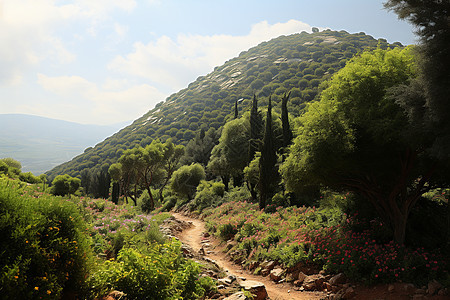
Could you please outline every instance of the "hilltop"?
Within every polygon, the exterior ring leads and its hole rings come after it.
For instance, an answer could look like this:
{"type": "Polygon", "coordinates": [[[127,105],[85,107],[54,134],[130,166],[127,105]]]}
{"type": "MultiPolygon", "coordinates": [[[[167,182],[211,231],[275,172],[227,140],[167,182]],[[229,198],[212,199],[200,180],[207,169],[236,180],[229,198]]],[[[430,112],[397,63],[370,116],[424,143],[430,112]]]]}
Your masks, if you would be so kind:
{"type": "Polygon", "coordinates": [[[231,59],[221,66],[216,67],[212,73],[199,77],[186,88],[172,95],[131,124],[95,146],[86,149],[84,153],[54,168],[46,173],[50,180],[59,174],[68,174],[74,176],[106,174],[110,165],[115,162],[125,149],[133,148],[138,145],[145,146],[155,139],[166,140],[171,137],[176,144],[186,144],[201,129],[213,128],[218,129],[233,116],[234,103],[239,100],[239,113],[247,111],[254,92],[261,99],[260,106],[266,105],[267,97],[271,95],[277,112],[280,108],[280,98],[286,91],[292,91],[288,109],[293,116],[298,116],[307,102],[312,101],[318,93],[319,84],[345,65],[347,61],[357,53],[369,48],[403,46],[399,43],[389,44],[383,39],[377,40],[364,33],[350,34],[344,31],[326,31],[309,34],[305,32],[288,36],[281,36],[243,52],[238,57],[231,59]]]}

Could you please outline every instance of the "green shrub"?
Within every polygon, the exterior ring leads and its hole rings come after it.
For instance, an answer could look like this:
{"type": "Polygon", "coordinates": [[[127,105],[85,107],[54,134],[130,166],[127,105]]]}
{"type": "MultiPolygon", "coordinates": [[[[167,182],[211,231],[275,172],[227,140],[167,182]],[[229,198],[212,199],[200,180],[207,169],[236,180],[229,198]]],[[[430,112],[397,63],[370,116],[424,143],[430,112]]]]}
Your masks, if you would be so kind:
{"type": "Polygon", "coordinates": [[[120,251],[116,261],[111,260],[101,265],[99,270],[91,276],[89,282],[94,296],[101,296],[113,289],[120,290],[127,294],[127,299],[137,299],[141,300],[152,299],[198,299],[202,297],[204,289],[197,280],[200,270],[199,265],[193,262],[185,260],[181,255],[181,243],[175,240],[162,244],[150,244],[146,252],[139,252],[138,250],[130,248],[125,248],[120,251]]]}
{"type": "Polygon", "coordinates": [[[216,207],[221,201],[225,191],[225,185],[221,182],[214,182],[202,180],[197,189],[197,191],[194,200],[189,204],[190,210],[197,210],[201,212],[206,208],[211,207],[216,207]]]}
{"type": "Polygon", "coordinates": [[[0,286],[2,286],[2,299],[59,299],[67,292],[78,292],[82,290],[85,278],[88,274],[88,262],[92,256],[90,249],[90,240],[86,233],[86,225],[75,204],[55,197],[43,196],[37,199],[26,190],[9,180],[0,180],[0,232],[2,237],[0,241],[0,263],[2,267],[0,275],[0,286]]]}

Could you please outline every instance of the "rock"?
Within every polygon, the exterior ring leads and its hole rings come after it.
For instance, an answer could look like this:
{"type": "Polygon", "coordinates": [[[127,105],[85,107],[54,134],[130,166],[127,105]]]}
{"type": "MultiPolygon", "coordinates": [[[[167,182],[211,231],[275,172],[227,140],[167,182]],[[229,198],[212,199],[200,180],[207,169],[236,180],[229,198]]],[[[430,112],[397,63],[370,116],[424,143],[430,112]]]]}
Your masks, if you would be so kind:
{"type": "Polygon", "coordinates": [[[323,289],[324,278],[323,276],[319,274],[314,274],[316,275],[311,275],[306,277],[303,282],[303,285],[304,289],[310,291],[315,290],[319,290],[319,291],[323,289]]]}
{"type": "Polygon", "coordinates": [[[442,296],[446,296],[450,293],[448,293],[448,289],[446,288],[442,288],[444,289],[440,289],[437,294],[437,295],[442,296]]]}
{"type": "Polygon", "coordinates": [[[228,297],[224,298],[224,300],[244,300],[248,299],[244,294],[244,292],[238,292],[236,293],[235,293],[228,297]]]}
{"type": "Polygon", "coordinates": [[[215,260],[212,259],[208,257],[204,257],[203,259],[208,262],[212,264],[216,267],[220,269],[220,267],[215,260]]]}
{"type": "Polygon", "coordinates": [[[422,294],[415,294],[412,299],[415,300],[423,300],[424,299],[424,295],[422,294]]]}
{"type": "Polygon", "coordinates": [[[268,269],[269,271],[273,269],[276,265],[277,264],[273,261],[265,261],[259,266],[264,269],[268,269]]]}
{"type": "Polygon", "coordinates": [[[288,273],[290,274],[287,274],[285,280],[286,278],[286,282],[294,282],[295,280],[295,279],[292,273],[288,273]]]}
{"type": "Polygon", "coordinates": [[[391,283],[388,287],[388,291],[391,293],[393,293],[395,289],[395,286],[392,284],[391,283]]]}
{"type": "Polygon", "coordinates": [[[416,290],[415,286],[412,284],[405,283],[401,285],[400,290],[401,290],[407,293],[408,294],[414,294],[416,290]]]}
{"type": "Polygon", "coordinates": [[[259,263],[258,261],[252,261],[249,265],[249,267],[248,265],[250,271],[252,271],[258,267],[259,263]]]}
{"type": "Polygon", "coordinates": [[[330,284],[333,285],[344,284],[346,282],[346,278],[344,274],[342,273],[340,273],[332,277],[329,281],[330,284]]]}
{"type": "Polygon", "coordinates": [[[433,280],[428,283],[428,294],[433,295],[437,293],[443,286],[438,281],[434,280],[433,280]]]}
{"type": "Polygon", "coordinates": [[[281,280],[283,275],[284,275],[285,271],[283,269],[279,268],[275,268],[270,272],[270,276],[271,280],[277,282],[281,280]]]}
{"type": "Polygon", "coordinates": [[[324,282],[324,288],[328,291],[332,291],[333,287],[329,282],[324,282]]]}
{"type": "Polygon", "coordinates": [[[220,283],[226,286],[230,286],[232,282],[227,278],[220,278],[222,279],[218,279],[219,283],[220,283]]]}
{"type": "Polygon", "coordinates": [[[112,299],[112,300],[125,298],[127,295],[122,292],[118,291],[112,291],[108,294],[107,299],[112,299]]]}
{"type": "Polygon", "coordinates": [[[247,281],[240,282],[240,286],[246,291],[248,291],[254,295],[254,300],[263,300],[267,298],[268,296],[266,289],[263,283],[251,280],[245,280],[247,281]]]}
{"type": "Polygon", "coordinates": [[[324,270],[320,270],[319,273],[320,275],[325,276],[326,272],[324,270]]]}
{"type": "Polygon", "coordinates": [[[296,279],[293,283],[294,285],[298,287],[302,285],[303,283],[303,281],[297,280],[296,279]]]}
{"type": "Polygon", "coordinates": [[[221,284],[222,285],[218,285],[217,288],[218,289],[225,289],[226,288],[225,285],[221,284]]]}
{"type": "Polygon", "coordinates": [[[303,283],[304,279],[308,276],[302,272],[300,272],[298,276],[298,280],[302,283],[303,283]]]}
{"type": "Polygon", "coordinates": [[[426,294],[426,293],[425,289],[417,289],[415,293],[418,294],[422,294],[420,295],[426,294]]]}
{"type": "Polygon", "coordinates": [[[192,258],[193,256],[193,249],[190,247],[186,245],[182,245],[181,248],[182,252],[185,257],[189,257],[192,258]]]}
{"type": "Polygon", "coordinates": [[[353,288],[351,287],[350,287],[346,289],[343,295],[343,298],[346,299],[350,299],[355,296],[355,292],[353,288]]]}
{"type": "Polygon", "coordinates": [[[203,237],[208,238],[206,237],[210,237],[210,234],[207,232],[203,232],[203,237]]]}
{"type": "Polygon", "coordinates": [[[266,269],[262,269],[260,273],[261,273],[261,275],[265,277],[266,276],[270,274],[271,270],[264,268],[266,269]]]}

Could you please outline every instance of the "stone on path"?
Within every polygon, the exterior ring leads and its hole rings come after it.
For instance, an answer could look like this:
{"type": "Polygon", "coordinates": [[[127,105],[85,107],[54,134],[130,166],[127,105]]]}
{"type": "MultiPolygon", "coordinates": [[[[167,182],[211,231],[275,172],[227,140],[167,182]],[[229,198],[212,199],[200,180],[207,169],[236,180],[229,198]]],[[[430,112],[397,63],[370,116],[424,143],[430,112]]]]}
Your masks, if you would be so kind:
{"type": "Polygon", "coordinates": [[[248,291],[254,295],[254,300],[263,300],[267,298],[268,296],[266,289],[263,283],[256,281],[251,280],[247,280],[239,283],[242,288],[246,291],[248,291]]]}

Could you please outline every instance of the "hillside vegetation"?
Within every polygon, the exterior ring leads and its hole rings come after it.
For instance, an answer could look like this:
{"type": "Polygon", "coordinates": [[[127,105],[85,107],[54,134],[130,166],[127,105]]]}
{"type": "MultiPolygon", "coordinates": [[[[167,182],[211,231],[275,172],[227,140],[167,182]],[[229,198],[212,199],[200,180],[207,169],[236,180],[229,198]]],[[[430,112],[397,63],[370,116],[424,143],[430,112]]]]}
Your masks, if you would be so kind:
{"type": "MultiPolygon", "coordinates": [[[[228,61],[206,76],[201,76],[186,88],[172,95],[127,127],[92,148],[87,148],[84,153],[67,162],[56,167],[46,173],[51,181],[58,174],[68,174],[75,177],[93,178],[98,181],[98,178],[107,176],[107,171],[110,165],[118,160],[124,150],[136,147],[149,145],[154,139],[159,139],[163,142],[170,138],[177,144],[184,145],[193,138],[200,129],[208,130],[210,128],[218,129],[233,116],[235,102],[239,100],[239,114],[248,110],[254,93],[262,99],[260,105],[265,105],[269,95],[271,95],[275,111],[280,111],[280,98],[286,92],[291,92],[288,108],[291,116],[298,116],[307,103],[316,97],[320,83],[342,68],[351,57],[365,49],[378,47],[386,48],[390,46],[384,39],[377,40],[363,33],[351,34],[344,31],[337,32],[328,30],[311,34],[305,32],[288,36],[283,36],[261,44],[228,61]]],[[[398,42],[394,46],[401,46],[398,42]]],[[[92,188],[99,189],[98,185],[92,188]]]]}

